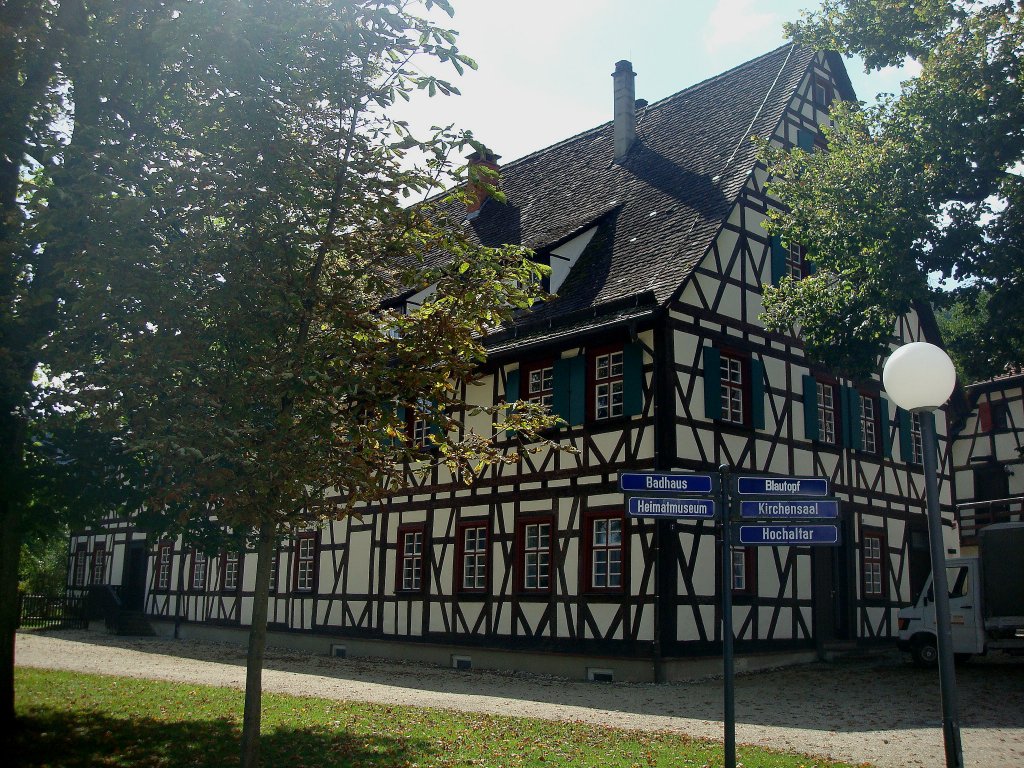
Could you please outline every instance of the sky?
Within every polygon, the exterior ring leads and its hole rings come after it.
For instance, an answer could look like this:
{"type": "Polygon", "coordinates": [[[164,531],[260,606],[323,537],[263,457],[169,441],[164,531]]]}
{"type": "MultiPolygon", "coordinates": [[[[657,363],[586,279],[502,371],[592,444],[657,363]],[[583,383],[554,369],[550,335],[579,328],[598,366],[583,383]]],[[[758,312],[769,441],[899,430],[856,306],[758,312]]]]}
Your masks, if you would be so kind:
{"type": "MultiPolygon", "coordinates": [[[[616,60],[629,59],[636,74],[636,96],[654,102],[784,44],[783,22],[798,19],[801,10],[817,8],[815,0],[452,0],[456,12],[453,20],[442,15],[445,24],[459,32],[458,48],[476,60],[480,68],[461,77],[449,71],[462,96],[419,99],[397,112],[414,126],[454,123],[458,128],[468,128],[506,163],[612,119],[612,73],[616,60]]],[[[878,92],[898,92],[900,81],[916,73],[915,69],[891,69],[865,76],[860,60],[847,60],[847,67],[859,99],[871,102],[878,92]]]]}

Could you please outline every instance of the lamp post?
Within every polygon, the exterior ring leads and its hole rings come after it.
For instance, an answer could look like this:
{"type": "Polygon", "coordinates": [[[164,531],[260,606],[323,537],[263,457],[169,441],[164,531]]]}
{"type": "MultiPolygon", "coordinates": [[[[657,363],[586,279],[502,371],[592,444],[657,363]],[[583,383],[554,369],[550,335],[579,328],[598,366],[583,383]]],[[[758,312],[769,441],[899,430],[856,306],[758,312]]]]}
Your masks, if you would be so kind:
{"type": "Polygon", "coordinates": [[[923,342],[915,342],[902,346],[888,358],[883,369],[884,388],[896,405],[919,416],[921,425],[923,462],[926,488],[927,515],[936,624],[943,734],[947,768],[964,768],[959,726],[948,588],[945,563],[945,553],[938,496],[937,439],[935,430],[934,411],[948,399],[955,385],[955,371],[952,363],[944,351],[935,345],[923,342]]]}

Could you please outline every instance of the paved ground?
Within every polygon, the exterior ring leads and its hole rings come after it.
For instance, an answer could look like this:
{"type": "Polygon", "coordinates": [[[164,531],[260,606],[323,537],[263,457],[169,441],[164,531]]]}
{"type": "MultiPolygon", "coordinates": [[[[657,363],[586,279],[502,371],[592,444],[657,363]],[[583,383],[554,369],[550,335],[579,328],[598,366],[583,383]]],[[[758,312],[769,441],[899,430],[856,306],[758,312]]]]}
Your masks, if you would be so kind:
{"type": "MultiPolygon", "coordinates": [[[[618,727],[672,731],[721,740],[722,680],[666,684],[599,684],[528,675],[473,672],[365,659],[344,660],[269,649],[264,680],[266,690],[342,699],[402,704],[564,720],[578,720],[618,727]]],[[[815,664],[741,676],[736,681],[737,741],[886,767],[944,766],[937,673],[915,669],[894,654],[873,659],[833,664],[815,664]]],[[[235,645],[143,638],[122,638],[87,632],[18,633],[16,663],[21,665],[240,687],[244,686],[244,649],[235,645]]],[[[957,670],[965,765],[980,768],[1013,768],[1024,765],[1024,659],[982,658],[957,670]]]]}

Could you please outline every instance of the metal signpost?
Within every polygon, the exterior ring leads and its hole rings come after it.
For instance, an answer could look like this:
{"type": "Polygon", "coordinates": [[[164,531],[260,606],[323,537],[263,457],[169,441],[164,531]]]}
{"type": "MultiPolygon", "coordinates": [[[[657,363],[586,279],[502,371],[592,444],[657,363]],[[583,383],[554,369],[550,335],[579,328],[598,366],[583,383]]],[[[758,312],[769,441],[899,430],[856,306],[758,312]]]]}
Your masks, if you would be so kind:
{"type": "Polygon", "coordinates": [[[721,593],[724,687],[724,768],[736,768],[734,673],[731,566],[732,558],[732,520],[739,520],[738,543],[744,546],[834,546],[840,543],[838,523],[839,511],[839,502],[828,495],[828,480],[824,478],[782,477],[741,475],[731,480],[728,466],[722,465],[716,473],[620,473],[620,488],[625,494],[628,513],[630,517],[688,519],[717,519],[721,525],[722,566],[721,593]]]}

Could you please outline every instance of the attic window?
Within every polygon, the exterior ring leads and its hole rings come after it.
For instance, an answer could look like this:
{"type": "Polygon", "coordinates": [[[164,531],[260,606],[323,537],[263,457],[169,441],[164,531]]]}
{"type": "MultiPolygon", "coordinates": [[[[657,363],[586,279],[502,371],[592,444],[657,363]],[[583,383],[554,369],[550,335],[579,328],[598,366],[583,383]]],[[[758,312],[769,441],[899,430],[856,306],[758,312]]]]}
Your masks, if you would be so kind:
{"type": "Polygon", "coordinates": [[[813,101],[816,108],[824,110],[828,110],[834,98],[834,91],[830,82],[826,79],[819,76],[814,78],[813,85],[813,101]]]}

